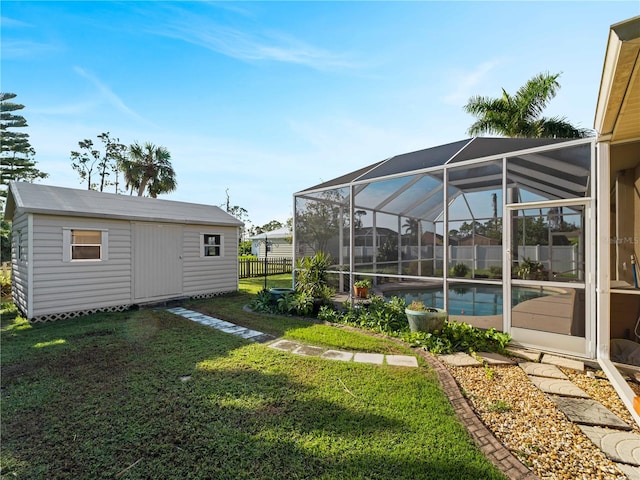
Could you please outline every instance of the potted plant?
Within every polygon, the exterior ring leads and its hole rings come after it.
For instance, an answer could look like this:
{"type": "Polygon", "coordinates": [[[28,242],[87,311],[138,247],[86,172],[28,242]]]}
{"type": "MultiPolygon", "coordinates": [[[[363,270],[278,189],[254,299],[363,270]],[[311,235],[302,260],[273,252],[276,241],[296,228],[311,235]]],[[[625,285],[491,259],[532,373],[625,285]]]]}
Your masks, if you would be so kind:
{"type": "Polygon", "coordinates": [[[421,331],[430,332],[434,330],[440,330],[444,326],[444,322],[448,319],[448,312],[445,310],[426,306],[421,300],[413,300],[405,309],[405,313],[407,317],[411,331],[416,332],[421,331]]]}
{"type": "Polygon", "coordinates": [[[364,280],[359,280],[354,283],[354,296],[357,298],[367,298],[369,289],[372,285],[370,280],[366,279],[364,280]]]}

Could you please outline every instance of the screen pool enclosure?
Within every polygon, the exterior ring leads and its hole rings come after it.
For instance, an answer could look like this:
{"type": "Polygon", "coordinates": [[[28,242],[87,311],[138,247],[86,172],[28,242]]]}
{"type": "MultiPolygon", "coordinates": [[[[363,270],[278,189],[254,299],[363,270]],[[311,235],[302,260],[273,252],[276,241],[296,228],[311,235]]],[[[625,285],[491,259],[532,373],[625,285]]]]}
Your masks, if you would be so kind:
{"type": "MultiPolygon", "coordinates": [[[[356,280],[369,278],[377,290],[413,288],[436,290],[445,310],[455,301],[455,288],[466,287],[497,289],[501,291],[501,304],[512,306],[495,313],[490,325],[510,333],[520,344],[591,357],[595,310],[593,290],[595,259],[595,193],[594,178],[596,143],[595,138],[575,139],[480,138],[469,139],[392,157],[294,194],[294,256],[299,258],[321,252],[330,255],[332,287],[347,294],[356,280]],[[513,298],[526,288],[553,290],[552,294],[513,303],[513,298]]],[[[486,327],[486,316],[464,314],[464,321],[486,327]]]]}

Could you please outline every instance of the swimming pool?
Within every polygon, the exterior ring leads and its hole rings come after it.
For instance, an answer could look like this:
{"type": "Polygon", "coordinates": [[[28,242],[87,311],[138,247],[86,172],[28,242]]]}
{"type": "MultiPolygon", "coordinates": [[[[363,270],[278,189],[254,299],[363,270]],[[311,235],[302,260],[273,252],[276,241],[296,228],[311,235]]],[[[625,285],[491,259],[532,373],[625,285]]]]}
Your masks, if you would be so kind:
{"type": "MultiPolygon", "coordinates": [[[[452,315],[484,316],[501,315],[503,311],[503,302],[502,285],[488,286],[458,285],[449,287],[449,305],[448,312],[452,315]]],[[[388,290],[384,291],[384,297],[389,299],[394,296],[404,298],[407,305],[415,300],[422,300],[426,305],[444,309],[443,289],[439,287],[427,287],[418,289],[414,288],[388,290]]],[[[554,294],[556,292],[540,288],[512,287],[512,307],[527,300],[554,294]]]]}

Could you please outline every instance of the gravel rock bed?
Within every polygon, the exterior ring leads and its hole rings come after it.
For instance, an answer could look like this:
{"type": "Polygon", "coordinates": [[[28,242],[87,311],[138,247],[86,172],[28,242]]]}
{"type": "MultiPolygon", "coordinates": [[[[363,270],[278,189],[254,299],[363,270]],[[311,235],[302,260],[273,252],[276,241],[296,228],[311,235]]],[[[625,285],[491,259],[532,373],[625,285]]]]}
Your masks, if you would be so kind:
{"type": "MultiPolygon", "coordinates": [[[[554,402],[532,384],[522,369],[516,366],[482,367],[460,367],[446,366],[456,380],[463,394],[471,403],[477,415],[498,440],[535,474],[544,479],[623,479],[627,478],[558,408],[554,402]]],[[[611,385],[601,372],[592,370],[589,375],[566,369],[562,369],[571,381],[634,428],[633,433],[640,433],[640,430],[611,385]]],[[[632,384],[635,391],[638,385],[632,384]]]]}

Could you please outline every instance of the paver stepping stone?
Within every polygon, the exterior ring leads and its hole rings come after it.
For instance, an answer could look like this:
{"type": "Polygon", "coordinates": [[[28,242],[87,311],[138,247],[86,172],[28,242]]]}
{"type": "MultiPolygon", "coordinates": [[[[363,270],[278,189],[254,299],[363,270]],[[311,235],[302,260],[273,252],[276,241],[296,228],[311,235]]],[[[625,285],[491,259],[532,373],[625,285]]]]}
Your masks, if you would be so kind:
{"type": "Polygon", "coordinates": [[[546,393],[564,396],[587,398],[590,398],[585,392],[570,381],[566,380],[533,376],[529,375],[529,378],[532,383],[542,391],[546,393]]]}
{"type": "Polygon", "coordinates": [[[408,367],[418,367],[417,359],[413,356],[401,355],[386,355],[386,362],[388,365],[408,367]]]}
{"type": "Polygon", "coordinates": [[[626,475],[627,479],[632,480],[640,480],[640,467],[619,463],[615,463],[616,466],[620,471],[626,475]]]}
{"type": "Polygon", "coordinates": [[[478,356],[489,365],[495,366],[504,365],[515,365],[515,362],[506,356],[491,352],[478,352],[478,356]]]}
{"type": "Polygon", "coordinates": [[[218,329],[223,332],[231,334],[238,335],[240,331],[247,330],[243,327],[238,326],[234,325],[230,325],[232,326],[227,326],[219,327],[218,329]]]}
{"type": "Polygon", "coordinates": [[[609,427],[624,430],[632,430],[632,427],[598,402],[592,399],[573,398],[553,396],[550,398],[557,404],[559,409],[567,416],[569,420],[575,423],[587,425],[609,427]]]}
{"type": "Polygon", "coordinates": [[[526,374],[542,377],[561,379],[568,379],[568,377],[557,367],[553,365],[544,364],[528,362],[522,362],[518,364],[526,374]]]}
{"type": "Polygon", "coordinates": [[[541,363],[551,364],[554,365],[579,371],[584,372],[585,367],[583,362],[553,355],[546,354],[541,358],[541,363]]]}
{"type": "Polygon", "coordinates": [[[506,350],[508,352],[512,355],[533,362],[539,362],[541,354],[541,352],[522,348],[516,347],[507,347],[506,350]]]}
{"type": "Polygon", "coordinates": [[[353,358],[354,362],[363,363],[382,365],[384,358],[384,354],[364,353],[356,353],[353,358]]]}
{"type": "Polygon", "coordinates": [[[437,356],[441,361],[449,365],[454,366],[458,366],[462,367],[467,366],[482,366],[482,363],[477,360],[469,355],[465,353],[461,352],[457,352],[453,354],[441,355],[437,356]]]}
{"type": "Polygon", "coordinates": [[[277,349],[278,350],[287,351],[291,352],[292,351],[296,348],[300,346],[298,343],[287,340],[279,340],[269,345],[269,348],[277,349]]]}
{"type": "Polygon", "coordinates": [[[345,361],[349,361],[352,359],[354,354],[351,352],[340,351],[334,350],[326,350],[321,356],[322,358],[334,360],[345,361]]]}
{"type": "Polygon", "coordinates": [[[245,329],[245,331],[239,332],[238,335],[243,338],[246,339],[250,339],[263,335],[263,333],[261,332],[256,331],[248,329],[245,329]]]}
{"type": "Polygon", "coordinates": [[[320,356],[325,350],[325,349],[318,347],[306,345],[301,345],[291,351],[294,354],[309,356],[320,356]]]}
{"type": "Polygon", "coordinates": [[[589,426],[577,425],[583,432],[607,457],[613,461],[632,465],[636,466],[640,466],[640,435],[594,426],[589,426]]]}

